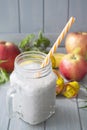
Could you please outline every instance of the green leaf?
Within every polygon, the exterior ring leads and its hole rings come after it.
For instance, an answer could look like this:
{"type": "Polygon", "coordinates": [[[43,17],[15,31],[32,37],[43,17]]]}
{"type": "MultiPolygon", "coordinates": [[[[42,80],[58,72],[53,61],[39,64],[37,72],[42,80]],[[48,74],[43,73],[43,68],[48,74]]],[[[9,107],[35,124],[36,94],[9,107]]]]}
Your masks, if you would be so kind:
{"type": "Polygon", "coordinates": [[[47,49],[46,51],[47,47],[51,46],[50,45],[50,40],[44,36],[43,35],[41,31],[40,31],[37,38],[36,38],[34,34],[30,34],[26,37],[20,42],[19,47],[22,51],[26,51],[37,50],[35,51],[39,50],[38,51],[46,52],[47,54],[47,49]]]}
{"type": "Polygon", "coordinates": [[[9,79],[9,75],[4,69],[0,68],[0,84],[7,82],[9,79]]]}
{"type": "Polygon", "coordinates": [[[42,39],[43,38],[42,31],[40,31],[38,35],[38,39],[42,39]]]}
{"type": "Polygon", "coordinates": [[[79,109],[86,108],[87,108],[87,105],[83,106],[78,108],[81,108],[79,109]]]}
{"type": "MultiPolygon", "coordinates": [[[[83,105],[85,106],[81,106],[80,108],[87,108],[87,105],[83,105]]],[[[82,101],[87,104],[87,100],[82,101]]],[[[85,88],[87,92],[87,87],[85,87],[85,88]]],[[[86,95],[86,97],[87,97],[87,96],[86,95]]]]}
{"type": "Polygon", "coordinates": [[[44,50],[48,47],[49,47],[51,43],[50,44],[50,40],[42,35],[42,32],[40,32],[38,36],[38,39],[35,40],[34,45],[35,47],[39,47],[43,50],[44,50]]]}
{"type": "Polygon", "coordinates": [[[35,36],[34,34],[30,34],[27,36],[20,42],[19,47],[20,48],[24,50],[26,50],[27,46],[29,49],[31,45],[31,43],[33,40],[35,36]]]}

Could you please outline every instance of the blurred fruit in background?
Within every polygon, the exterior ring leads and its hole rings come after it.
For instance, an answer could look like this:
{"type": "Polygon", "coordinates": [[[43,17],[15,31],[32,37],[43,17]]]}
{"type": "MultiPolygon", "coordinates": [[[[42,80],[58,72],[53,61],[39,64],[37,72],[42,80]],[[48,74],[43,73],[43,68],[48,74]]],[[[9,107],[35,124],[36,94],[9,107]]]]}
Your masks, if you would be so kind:
{"type": "Polygon", "coordinates": [[[87,61],[87,33],[85,32],[73,32],[69,33],[66,37],[65,42],[65,46],[67,53],[71,53],[77,48],[78,50],[78,47],[80,51],[77,53],[79,54],[85,58],[87,61]]]}
{"type": "Polygon", "coordinates": [[[9,73],[13,71],[14,67],[14,62],[15,58],[19,53],[20,55],[20,51],[18,47],[18,46],[11,42],[4,41],[0,41],[0,67],[4,69],[8,72],[9,72],[9,73]]]}

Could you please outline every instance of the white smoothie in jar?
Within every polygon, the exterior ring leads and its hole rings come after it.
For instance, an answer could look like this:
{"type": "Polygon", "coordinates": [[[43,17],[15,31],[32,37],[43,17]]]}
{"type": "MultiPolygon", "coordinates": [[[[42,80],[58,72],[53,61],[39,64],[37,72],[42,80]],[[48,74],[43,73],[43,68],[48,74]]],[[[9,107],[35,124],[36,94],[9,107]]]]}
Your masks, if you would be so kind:
{"type": "MultiPolygon", "coordinates": [[[[41,68],[41,62],[38,61],[42,58],[38,57],[39,60],[35,60],[33,62],[33,59],[29,61],[29,59],[23,61],[19,63],[17,67],[13,72],[10,77],[11,87],[15,88],[15,93],[12,101],[13,101],[12,105],[13,104],[12,108],[13,113],[18,113],[20,118],[29,123],[33,125],[34,125],[46,120],[47,119],[52,115],[55,113],[55,103],[56,95],[55,91],[56,87],[56,75],[53,73],[50,62],[47,66],[48,67],[41,68]],[[20,66],[20,72],[19,70],[18,66],[19,68],[20,66]]],[[[32,57],[34,58],[36,57],[32,57]]],[[[37,59],[37,56],[36,58],[37,59]]]]}

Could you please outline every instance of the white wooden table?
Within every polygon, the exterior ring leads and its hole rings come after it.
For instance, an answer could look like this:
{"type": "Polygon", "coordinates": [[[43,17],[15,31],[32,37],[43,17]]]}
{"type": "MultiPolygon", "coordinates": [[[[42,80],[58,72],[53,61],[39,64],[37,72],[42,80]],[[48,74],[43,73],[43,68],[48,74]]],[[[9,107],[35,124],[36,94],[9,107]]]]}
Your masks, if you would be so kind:
{"type": "Polygon", "coordinates": [[[54,115],[46,121],[38,125],[34,126],[29,125],[29,124],[24,122],[23,120],[14,118],[10,120],[7,113],[6,102],[6,94],[8,89],[10,85],[10,83],[9,82],[5,84],[0,86],[0,130],[87,130],[87,107],[86,109],[82,109],[78,107],[85,105],[84,104],[83,100],[84,102],[85,98],[87,101],[87,91],[85,91],[85,87],[87,87],[87,82],[86,84],[87,79],[87,75],[82,82],[81,80],[81,82],[79,94],[77,98],[69,99],[66,98],[62,96],[57,96],[56,99],[56,111],[54,115]]]}

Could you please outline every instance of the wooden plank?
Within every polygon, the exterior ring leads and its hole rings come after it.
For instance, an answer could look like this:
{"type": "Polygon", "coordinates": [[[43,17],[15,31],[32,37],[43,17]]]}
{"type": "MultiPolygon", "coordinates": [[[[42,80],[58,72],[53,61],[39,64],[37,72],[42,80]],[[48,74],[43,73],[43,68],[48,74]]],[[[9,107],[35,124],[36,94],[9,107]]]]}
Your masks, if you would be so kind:
{"type": "Polygon", "coordinates": [[[18,18],[18,3],[17,2],[19,1],[15,0],[0,0],[0,33],[3,33],[10,32],[8,33],[13,32],[18,32],[19,31],[18,18]]]}
{"type": "Polygon", "coordinates": [[[33,0],[20,0],[20,20],[21,28],[21,32],[25,33],[28,32],[28,33],[35,32],[40,32],[38,31],[42,30],[43,26],[43,0],[35,0],[37,1],[33,0]]]}
{"type": "Polygon", "coordinates": [[[59,34],[61,32],[67,21],[67,17],[68,7],[68,0],[60,0],[62,1],[58,0],[52,0],[54,1],[50,0],[52,1],[48,0],[44,0],[44,32],[47,33],[55,33],[59,34]]]}
{"type": "Polygon", "coordinates": [[[48,120],[47,119],[46,126],[46,130],[81,130],[80,127],[78,112],[76,101],[76,99],[67,99],[63,97],[57,97],[56,104],[56,112],[54,116],[48,120]]]}
{"type": "Polygon", "coordinates": [[[44,123],[42,123],[38,125],[34,125],[34,126],[27,123],[20,119],[13,118],[10,122],[10,125],[9,130],[44,130],[44,123]]]}
{"type": "Polygon", "coordinates": [[[86,31],[87,33],[87,14],[86,16],[87,8],[87,0],[69,0],[69,16],[73,16],[71,15],[75,16],[76,20],[74,26],[71,30],[72,31],[86,31]]]}
{"type": "Polygon", "coordinates": [[[78,98],[78,103],[80,118],[82,130],[87,130],[87,108],[86,106],[86,108],[80,108],[83,107],[86,105],[87,106],[87,90],[86,91],[87,85],[87,74],[83,80],[82,80],[80,84],[81,84],[80,90],[78,98]],[[85,101],[86,101],[86,102],[85,103],[85,101]]]}
{"type": "Polygon", "coordinates": [[[4,34],[0,34],[0,40],[3,40],[16,43],[17,44],[19,44],[20,41],[28,35],[29,34],[16,33],[6,33],[4,34]]]}
{"type": "MultiPolygon", "coordinates": [[[[68,12],[68,0],[60,0],[62,1],[58,0],[52,0],[54,1],[50,0],[52,1],[48,0],[44,0],[44,32],[47,33],[57,33],[58,37],[65,26],[67,22],[68,12]]],[[[64,41],[63,39],[62,46],[64,46],[64,41]]]]}
{"type": "Polygon", "coordinates": [[[7,83],[3,85],[0,85],[0,130],[7,130],[8,126],[9,119],[8,116],[7,111],[6,100],[6,96],[7,90],[9,86],[9,83],[7,83]]]}

